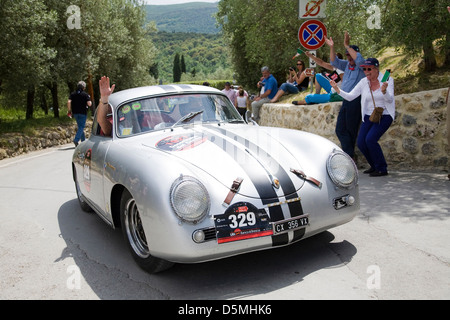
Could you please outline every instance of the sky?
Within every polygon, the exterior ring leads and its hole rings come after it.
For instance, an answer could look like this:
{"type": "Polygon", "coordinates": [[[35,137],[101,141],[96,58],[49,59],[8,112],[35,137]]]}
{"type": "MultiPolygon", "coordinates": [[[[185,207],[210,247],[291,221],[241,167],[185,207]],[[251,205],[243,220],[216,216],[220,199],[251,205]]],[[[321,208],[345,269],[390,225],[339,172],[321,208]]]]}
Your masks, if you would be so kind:
{"type": "Polygon", "coordinates": [[[193,2],[203,2],[214,3],[219,1],[217,0],[144,0],[145,3],[151,5],[166,5],[177,4],[193,2]]]}

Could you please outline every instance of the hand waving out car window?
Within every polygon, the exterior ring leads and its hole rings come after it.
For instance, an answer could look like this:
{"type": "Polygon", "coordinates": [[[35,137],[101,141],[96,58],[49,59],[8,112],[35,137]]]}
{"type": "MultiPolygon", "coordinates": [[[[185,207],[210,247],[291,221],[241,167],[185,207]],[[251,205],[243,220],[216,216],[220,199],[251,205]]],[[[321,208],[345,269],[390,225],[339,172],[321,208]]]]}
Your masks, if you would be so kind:
{"type": "Polygon", "coordinates": [[[97,116],[98,122],[101,127],[102,131],[105,136],[111,136],[112,128],[112,124],[107,118],[107,116],[110,111],[109,101],[109,97],[114,91],[115,85],[110,86],[110,81],[109,77],[103,76],[99,82],[100,93],[101,95],[100,100],[100,104],[97,112],[98,112],[97,116]]]}

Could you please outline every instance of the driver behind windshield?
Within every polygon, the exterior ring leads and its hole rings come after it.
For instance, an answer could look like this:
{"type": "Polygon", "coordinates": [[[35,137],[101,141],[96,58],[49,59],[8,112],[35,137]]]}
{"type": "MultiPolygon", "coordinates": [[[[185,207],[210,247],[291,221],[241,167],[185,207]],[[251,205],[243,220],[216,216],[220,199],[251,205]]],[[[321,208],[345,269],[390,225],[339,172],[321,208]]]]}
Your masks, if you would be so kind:
{"type": "Polygon", "coordinates": [[[183,117],[193,112],[202,111],[203,109],[202,105],[200,103],[199,99],[196,97],[190,97],[188,102],[186,103],[180,104],[179,109],[179,110],[181,117],[183,117]]]}

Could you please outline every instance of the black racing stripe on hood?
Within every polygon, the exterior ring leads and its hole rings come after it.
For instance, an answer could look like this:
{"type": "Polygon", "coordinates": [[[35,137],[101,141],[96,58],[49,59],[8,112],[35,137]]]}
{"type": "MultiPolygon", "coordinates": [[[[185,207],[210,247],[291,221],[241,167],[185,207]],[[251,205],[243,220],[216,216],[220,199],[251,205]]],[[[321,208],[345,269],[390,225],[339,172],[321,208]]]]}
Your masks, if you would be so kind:
{"type": "MultiPolygon", "coordinates": [[[[287,196],[286,197],[287,200],[294,199],[298,197],[298,193],[296,191],[295,186],[284,169],[280,165],[278,166],[279,170],[275,174],[278,179],[279,179],[281,187],[287,196]]],[[[302,216],[304,213],[302,206],[301,201],[296,201],[288,204],[288,206],[291,217],[302,216]]],[[[305,232],[305,228],[294,231],[293,241],[300,240],[304,236],[305,232]]]]}
{"type": "MultiPolygon", "coordinates": [[[[224,150],[234,150],[234,154],[235,160],[240,159],[240,161],[236,161],[242,168],[250,178],[257,191],[260,198],[264,205],[265,205],[280,201],[271,183],[265,173],[261,174],[262,169],[257,166],[252,165],[252,160],[255,161],[250,155],[244,152],[223,138],[219,138],[216,136],[207,132],[203,132],[208,138],[208,140],[224,150]],[[244,159],[249,161],[241,161],[244,159]],[[238,152],[240,152],[239,157],[238,152]]],[[[272,221],[277,221],[284,220],[284,216],[282,211],[281,206],[274,206],[269,208],[270,217],[272,221]]],[[[288,244],[289,240],[287,233],[282,235],[272,236],[272,246],[278,246],[288,244]]]]}
{"type": "MultiPolygon", "coordinates": [[[[278,171],[274,175],[279,179],[281,187],[286,195],[287,200],[293,199],[298,197],[295,186],[291,179],[280,163],[278,163],[278,171]]],[[[271,156],[271,155],[249,140],[242,137],[239,137],[245,147],[252,150],[256,150],[256,154],[275,160],[271,156]]],[[[301,201],[294,201],[296,202],[289,203],[288,206],[291,217],[300,216],[304,214],[301,201]]],[[[305,235],[305,228],[293,232],[295,233],[292,241],[300,240],[305,235]]],[[[283,220],[284,218],[280,205],[275,207],[280,209],[280,213],[273,213],[275,214],[272,218],[272,211],[271,216],[272,221],[276,221],[283,220]]],[[[288,240],[279,241],[282,235],[277,236],[273,236],[273,246],[286,244],[288,240]]],[[[225,136],[226,136],[227,131],[221,128],[210,128],[225,136]]],[[[271,191],[276,195],[272,185],[269,184],[271,191]]],[[[256,188],[257,184],[253,177],[252,180],[256,188]]],[[[239,139],[235,138],[234,140],[239,143],[239,139]]],[[[268,205],[270,203],[263,203],[268,205]]],[[[260,176],[259,172],[258,176],[260,176]]]]}

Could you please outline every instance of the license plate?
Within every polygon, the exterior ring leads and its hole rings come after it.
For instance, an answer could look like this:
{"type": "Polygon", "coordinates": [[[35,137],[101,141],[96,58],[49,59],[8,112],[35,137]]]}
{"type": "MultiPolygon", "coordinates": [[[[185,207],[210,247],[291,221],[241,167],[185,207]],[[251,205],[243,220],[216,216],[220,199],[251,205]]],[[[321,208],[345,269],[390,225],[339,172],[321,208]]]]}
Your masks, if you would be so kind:
{"type": "Polygon", "coordinates": [[[265,210],[263,209],[258,210],[255,206],[249,203],[242,202],[236,204],[229,208],[227,210],[224,214],[214,216],[215,225],[217,234],[217,239],[219,244],[268,236],[274,235],[273,229],[270,222],[270,218],[265,210]]]}
{"type": "Polygon", "coordinates": [[[294,218],[277,222],[273,223],[273,230],[275,235],[304,228],[308,225],[309,225],[309,216],[307,215],[303,215],[294,218]]]}

